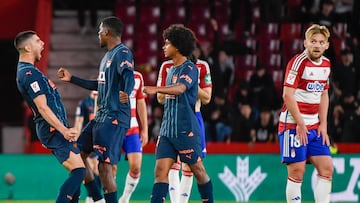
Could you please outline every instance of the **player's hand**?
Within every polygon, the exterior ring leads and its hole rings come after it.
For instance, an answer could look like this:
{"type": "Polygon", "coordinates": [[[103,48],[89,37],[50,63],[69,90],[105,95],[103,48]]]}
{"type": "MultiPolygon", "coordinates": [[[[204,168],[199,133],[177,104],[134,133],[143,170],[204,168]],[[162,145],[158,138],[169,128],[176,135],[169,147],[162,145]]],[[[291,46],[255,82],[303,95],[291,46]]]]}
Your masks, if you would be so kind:
{"type": "Polygon", "coordinates": [[[153,95],[157,93],[157,87],[155,86],[144,86],[144,93],[148,94],[149,95],[153,95]]]}
{"type": "Polygon", "coordinates": [[[57,74],[60,80],[61,79],[62,81],[69,82],[70,80],[72,75],[71,74],[66,68],[60,67],[57,73],[57,74]]]}
{"type": "Polygon", "coordinates": [[[140,139],[142,143],[142,147],[144,147],[148,142],[148,134],[146,130],[146,132],[142,132],[141,130],[140,135],[140,139]]]}
{"type": "Polygon", "coordinates": [[[317,135],[318,137],[322,136],[322,143],[323,145],[327,144],[325,145],[330,146],[330,140],[328,135],[327,130],[326,124],[323,124],[321,122],[318,128],[318,135],[317,135]]]}
{"type": "Polygon", "coordinates": [[[120,91],[119,94],[119,99],[121,103],[127,103],[129,101],[129,97],[127,93],[123,91],[120,91]]]}
{"type": "Polygon", "coordinates": [[[301,124],[300,126],[299,123],[296,127],[296,137],[300,140],[300,144],[306,146],[308,143],[308,133],[309,133],[305,124],[301,124]]]}
{"type": "Polygon", "coordinates": [[[72,142],[76,141],[77,135],[78,135],[78,131],[74,128],[68,128],[64,133],[63,135],[65,139],[66,139],[70,142],[72,142]]]}

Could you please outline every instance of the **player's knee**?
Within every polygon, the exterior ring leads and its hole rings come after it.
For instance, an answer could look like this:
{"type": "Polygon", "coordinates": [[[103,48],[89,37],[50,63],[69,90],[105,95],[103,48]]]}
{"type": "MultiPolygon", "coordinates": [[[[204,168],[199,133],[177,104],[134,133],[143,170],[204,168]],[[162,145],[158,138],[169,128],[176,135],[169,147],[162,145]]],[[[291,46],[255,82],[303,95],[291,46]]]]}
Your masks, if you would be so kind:
{"type": "Polygon", "coordinates": [[[82,167],[78,168],[76,168],[71,171],[72,174],[74,174],[83,180],[85,178],[86,174],[86,169],[82,167]]]}
{"type": "Polygon", "coordinates": [[[133,166],[131,167],[130,168],[130,172],[131,176],[134,176],[132,177],[137,176],[135,177],[139,176],[141,169],[139,166],[133,166]]]}

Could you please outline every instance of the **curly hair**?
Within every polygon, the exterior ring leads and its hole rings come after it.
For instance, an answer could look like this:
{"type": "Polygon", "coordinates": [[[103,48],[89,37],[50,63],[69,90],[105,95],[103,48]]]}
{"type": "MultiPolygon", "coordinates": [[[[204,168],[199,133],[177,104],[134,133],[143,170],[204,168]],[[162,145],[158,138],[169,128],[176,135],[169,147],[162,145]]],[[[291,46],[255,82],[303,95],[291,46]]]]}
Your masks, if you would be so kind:
{"type": "Polygon", "coordinates": [[[163,37],[165,41],[166,39],[171,42],[171,44],[175,46],[183,56],[187,56],[187,57],[191,55],[195,48],[196,38],[193,32],[193,31],[188,28],[187,28],[181,24],[173,24],[163,31],[163,37]]]}

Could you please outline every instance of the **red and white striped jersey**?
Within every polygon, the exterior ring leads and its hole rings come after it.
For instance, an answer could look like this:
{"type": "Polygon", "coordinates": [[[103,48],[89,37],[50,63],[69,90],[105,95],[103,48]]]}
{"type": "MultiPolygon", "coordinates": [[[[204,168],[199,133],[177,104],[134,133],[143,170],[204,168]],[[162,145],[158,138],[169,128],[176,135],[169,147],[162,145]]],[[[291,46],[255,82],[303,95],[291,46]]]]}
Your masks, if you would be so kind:
{"type": "MultiPolygon", "coordinates": [[[[285,77],[283,85],[289,87],[295,88],[295,100],[296,100],[301,114],[308,129],[309,130],[318,128],[319,124],[319,116],[318,114],[320,101],[322,92],[329,88],[329,77],[331,69],[331,64],[328,58],[322,56],[319,62],[313,62],[307,55],[305,50],[304,52],[293,57],[288,63],[286,68],[285,77]]],[[[279,121],[279,132],[289,129],[296,129],[296,123],[290,112],[288,110],[285,104],[284,104],[281,110],[279,121]]]]}
{"type": "Polygon", "coordinates": [[[146,98],[146,94],[143,92],[144,82],[143,77],[141,73],[137,71],[134,71],[134,79],[135,81],[134,88],[129,98],[130,98],[131,112],[131,116],[130,127],[126,135],[127,136],[134,134],[139,134],[139,125],[137,119],[136,105],[138,99],[142,99],[146,98]]]}
{"type": "MultiPolygon", "coordinates": [[[[210,73],[210,69],[208,63],[205,61],[198,59],[196,65],[198,67],[199,73],[199,80],[198,78],[200,88],[212,87],[212,82],[210,73]]],[[[163,62],[160,68],[158,76],[157,85],[158,86],[165,86],[166,82],[166,79],[168,71],[173,65],[173,64],[172,60],[168,60],[164,62],[163,62]]]]}

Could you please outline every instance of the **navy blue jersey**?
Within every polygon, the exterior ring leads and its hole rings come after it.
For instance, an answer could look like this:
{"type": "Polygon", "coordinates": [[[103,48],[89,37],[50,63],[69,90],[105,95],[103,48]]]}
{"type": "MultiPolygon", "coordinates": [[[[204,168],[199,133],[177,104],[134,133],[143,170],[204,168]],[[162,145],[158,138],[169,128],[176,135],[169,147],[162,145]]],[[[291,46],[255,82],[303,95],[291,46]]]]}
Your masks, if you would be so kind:
{"type": "Polygon", "coordinates": [[[160,131],[160,136],[173,137],[178,137],[183,134],[189,136],[195,135],[199,136],[200,132],[199,127],[195,113],[195,104],[197,99],[198,89],[198,69],[189,59],[186,62],[179,66],[170,68],[166,80],[166,85],[172,85],[178,83],[183,83],[187,87],[186,91],[182,94],[178,95],[166,95],[165,98],[164,111],[164,115],[160,131]]]}
{"type": "Polygon", "coordinates": [[[67,118],[64,105],[54,83],[50,80],[44,75],[32,64],[24,62],[19,62],[17,72],[17,85],[18,89],[25,100],[34,113],[35,119],[34,117],[35,123],[37,123],[42,120],[45,121],[40,114],[33,100],[38,96],[43,94],[46,96],[47,104],[61,122],[67,127],[69,126],[67,120],[67,118]]]}
{"type": "Polygon", "coordinates": [[[98,98],[97,102],[98,106],[98,111],[94,119],[97,122],[104,122],[107,117],[111,117],[117,119],[119,123],[119,125],[126,128],[130,127],[131,114],[130,105],[130,101],[124,104],[120,103],[119,98],[119,92],[123,91],[130,95],[132,90],[134,86],[133,63],[133,57],[131,52],[125,45],[121,43],[110,50],[106,53],[101,62],[99,71],[98,82],[98,98]]]}
{"type": "Polygon", "coordinates": [[[76,112],[76,116],[82,117],[84,118],[83,123],[83,127],[91,120],[94,118],[94,99],[89,96],[86,97],[80,101],[77,107],[76,112]]]}

